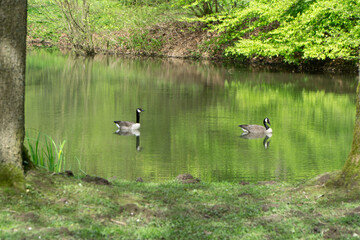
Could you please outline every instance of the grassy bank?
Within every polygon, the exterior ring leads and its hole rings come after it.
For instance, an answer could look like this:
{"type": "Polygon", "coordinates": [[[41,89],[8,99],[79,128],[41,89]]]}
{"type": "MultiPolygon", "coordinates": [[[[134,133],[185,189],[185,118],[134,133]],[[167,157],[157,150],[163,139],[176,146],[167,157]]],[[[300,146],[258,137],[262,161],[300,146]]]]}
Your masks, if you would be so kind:
{"type": "Polygon", "coordinates": [[[167,0],[149,1],[87,0],[86,8],[80,4],[72,6],[71,14],[66,18],[66,8],[60,8],[58,0],[29,0],[28,13],[28,45],[32,47],[53,47],[63,50],[69,50],[80,54],[91,55],[100,53],[105,54],[123,54],[180,57],[223,59],[233,60],[258,65],[276,65],[299,66],[300,71],[314,68],[327,71],[339,69],[346,71],[356,71],[359,57],[360,19],[359,3],[348,0],[305,1],[287,0],[280,4],[276,1],[263,1],[257,0],[249,1],[203,0],[197,1],[167,0]],[[211,2],[216,3],[219,8],[214,12],[197,17],[201,9],[211,2]],[[66,20],[70,18],[74,21],[66,20]]]}
{"type": "Polygon", "coordinates": [[[325,188],[323,184],[326,177],[321,178],[308,185],[291,185],[283,183],[263,182],[257,184],[217,183],[208,183],[184,184],[174,181],[163,183],[150,183],[112,180],[111,185],[101,185],[91,182],[61,175],[53,175],[40,171],[32,171],[27,174],[26,193],[18,193],[7,190],[0,190],[0,239],[198,239],[320,239],[324,238],[339,239],[357,239],[360,235],[360,201],[358,193],[346,193],[325,188]]]}
{"type": "MultiPolygon", "coordinates": [[[[126,4],[126,1],[107,0],[101,1],[89,0],[89,15],[87,24],[83,24],[89,32],[80,34],[74,29],[69,27],[69,22],[64,18],[62,10],[55,0],[48,0],[44,1],[36,0],[30,0],[28,8],[28,45],[32,47],[53,47],[63,50],[77,51],[80,54],[84,54],[83,50],[87,44],[93,46],[96,53],[111,54],[161,55],[165,55],[190,56],[197,48],[195,39],[191,39],[192,46],[190,47],[184,44],[185,38],[189,38],[188,34],[198,39],[203,35],[196,37],[193,32],[203,31],[195,24],[189,24],[181,20],[185,17],[190,17],[189,11],[178,6],[174,6],[171,1],[157,1],[152,4],[126,4]],[[91,40],[78,35],[92,35],[91,40]],[[180,42],[183,46],[178,46],[180,42]]],[[[81,5],[79,6],[73,6],[74,19],[84,17],[77,14],[83,10],[81,5]]]]}

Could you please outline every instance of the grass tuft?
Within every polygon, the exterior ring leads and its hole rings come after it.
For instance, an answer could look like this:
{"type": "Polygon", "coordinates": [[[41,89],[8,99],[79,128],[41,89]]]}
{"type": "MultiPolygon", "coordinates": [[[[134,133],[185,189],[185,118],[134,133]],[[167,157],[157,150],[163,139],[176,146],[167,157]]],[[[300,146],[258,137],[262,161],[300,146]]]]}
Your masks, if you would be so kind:
{"type": "Polygon", "coordinates": [[[26,134],[26,140],[29,149],[31,160],[36,166],[47,169],[48,171],[57,173],[63,171],[65,167],[66,160],[64,152],[64,146],[66,142],[65,140],[57,144],[50,136],[43,134],[43,137],[39,131],[37,138],[30,138],[28,132],[26,134]]]}

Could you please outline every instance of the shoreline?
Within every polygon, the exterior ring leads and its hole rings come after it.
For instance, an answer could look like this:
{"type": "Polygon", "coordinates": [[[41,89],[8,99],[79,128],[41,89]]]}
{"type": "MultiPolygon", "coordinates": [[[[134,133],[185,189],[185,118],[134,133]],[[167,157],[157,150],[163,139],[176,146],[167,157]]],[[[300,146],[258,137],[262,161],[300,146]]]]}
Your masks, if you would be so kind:
{"type": "MultiPolygon", "coordinates": [[[[295,72],[324,73],[352,73],[356,74],[359,72],[360,64],[354,61],[340,59],[330,60],[332,59],[320,60],[315,59],[309,60],[300,60],[298,64],[290,63],[286,63],[282,57],[269,58],[260,56],[249,58],[238,58],[228,57],[224,55],[226,44],[221,44],[217,43],[220,35],[216,33],[207,31],[204,25],[196,22],[192,23],[184,22],[172,22],[160,24],[142,30],[146,33],[140,33],[142,42],[137,45],[133,43],[136,34],[132,35],[127,31],[115,32],[112,34],[122,40],[110,44],[106,39],[106,35],[101,36],[101,33],[94,33],[94,55],[127,56],[132,56],[168,58],[174,58],[196,60],[203,60],[222,63],[222,62],[246,66],[250,66],[254,68],[274,70],[279,71],[283,70],[295,72]]],[[[69,52],[76,55],[85,55],[80,51],[75,49],[66,35],[62,34],[57,42],[53,42],[49,40],[27,36],[27,45],[28,49],[44,48],[49,49],[55,48],[62,52],[69,52]]]]}
{"type": "MultiPolygon", "coordinates": [[[[121,57],[142,57],[159,58],[180,59],[198,61],[208,61],[216,63],[223,63],[251,67],[255,69],[261,70],[265,69],[273,71],[282,71],[304,73],[325,73],[341,74],[345,73],[350,74],[359,74],[360,64],[352,61],[345,61],[341,59],[333,60],[324,60],[326,61],[316,60],[310,61],[298,65],[285,63],[279,59],[269,59],[258,57],[258,58],[239,60],[231,58],[221,57],[216,57],[198,56],[196,57],[187,55],[181,56],[177,56],[158,54],[153,53],[151,54],[145,54],[140,52],[136,53],[122,52],[99,52],[94,55],[99,55],[121,57]]],[[[26,43],[29,51],[40,49],[48,50],[53,49],[64,54],[73,54],[79,57],[79,55],[73,53],[71,49],[61,48],[48,42],[40,40],[26,43]]],[[[91,56],[82,56],[85,57],[93,57],[91,56]]]]}

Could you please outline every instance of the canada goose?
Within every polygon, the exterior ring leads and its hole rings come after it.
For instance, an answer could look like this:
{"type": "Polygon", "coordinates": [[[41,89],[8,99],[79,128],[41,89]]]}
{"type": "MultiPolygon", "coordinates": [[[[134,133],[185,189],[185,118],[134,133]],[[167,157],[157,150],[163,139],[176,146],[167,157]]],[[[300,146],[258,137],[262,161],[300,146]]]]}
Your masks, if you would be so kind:
{"type": "Polygon", "coordinates": [[[256,125],[239,125],[239,127],[241,127],[244,132],[244,134],[250,134],[248,133],[258,134],[262,134],[260,133],[267,134],[272,133],[272,130],[269,125],[271,125],[270,122],[269,118],[266,117],[263,121],[264,126],[256,125]]]}
{"type": "Polygon", "coordinates": [[[136,123],[127,121],[114,121],[114,122],[119,129],[122,130],[132,130],[139,129],[140,127],[140,113],[144,111],[142,108],[137,108],[136,111],[136,123]]]}

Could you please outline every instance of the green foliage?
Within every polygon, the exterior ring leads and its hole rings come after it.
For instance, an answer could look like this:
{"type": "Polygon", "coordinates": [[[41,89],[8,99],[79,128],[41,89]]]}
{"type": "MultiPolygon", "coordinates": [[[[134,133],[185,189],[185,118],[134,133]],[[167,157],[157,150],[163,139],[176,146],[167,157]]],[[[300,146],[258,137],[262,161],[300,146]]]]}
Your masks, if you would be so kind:
{"type": "Polygon", "coordinates": [[[90,10],[90,3],[86,0],[77,1],[73,0],[54,0],[54,1],[60,9],[62,13],[64,24],[66,27],[66,33],[74,49],[77,54],[84,54],[88,56],[94,55],[95,52],[93,40],[93,35],[94,31],[92,13],[90,10]]]}
{"type": "Polygon", "coordinates": [[[149,35],[148,31],[141,32],[137,31],[135,31],[131,33],[129,38],[126,42],[127,48],[131,49],[137,52],[141,52],[147,55],[156,52],[160,50],[163,44],[163,41],[161,37],[159,39],[155,38],[153,38],[149,35]]]}
{"type": "Polygon", "coordinates": [[[326,0],[322,1],[308,0],[301,0],[267,1],[255,0],[250,2],[244,9],[238,9],[230,14],[221,13],[215,16],[205,17],[200,20],[209,23],[212,29],[223,33],[222,43],[232,43],[226,50],[226,55],[238,57],[244,56],[248,58],[260,56],[271,58],[274,57],[282,57],[288,62],[293,63],[297,63],[304,60],[315,59],[323,60],[330,59],[339,59],[352,60],[357,59],[359,54],[360,24],[360,2],[351,0],[326,0]],[[210,24],[218,22],[220,24],[214,25],[210,24]]]}
{"type": "Polygon", "coordinates": [[[36,39],[40,39],[57,42],[60,37],[62,32],[64,32],[65,28],[62,23],[61,18],[62,18],[61,11],[53,1],[30,0],[28,6],[28,37],[36,39]]]}
{"type": "MultiPolygon", "coordinates": [[[[172,2],[165,0],[149,1],[125,1],[105,0],[101,1],[91,0],[86,1],[87,5],[85,7],[79,3],[83,1],[57,0],[29,0],[28,13],[28,35],[31,40],[35,39],[44,42],[49,42],[55,45],[68,46],[79,53],[83,52],[88,55],[93,53],[93,50],[104,49],[110,50],[125,45],[124,40],[127,40],[127,33],[132,32],[145,32],[148,27],[162,22],[166,22],[183,17],[187,11],[177,6],[172,6],[172,2]],[[71,7],[61,4],[70,3],[71,7]]],[[[159,44],[150,41],[148,46],[144,47],[152,49],[159,44]]]]}
{"type": "Polygon", "coordinates": [[[167,4],[171,2],[171,0],[119,0],[120,3],[126,6],[156,6],[162,4],[167,4]]]}
{"type": "Polygon", "coordinates": [[[57,42],[67,37],[70,46],[73,48],[76,53],[81,54],[90,55],[94,54],[94,45],[93,41],[94,25],[94,17],[92,5],[86,0],[77,1],[73,0],[48,0],[44,1],[36,0],[30,0],[28,6],[28,34],[31,39],[39,39],[43,41],[57,42]]]}
{"type": "Polygon", "coordinates": [[[61,172],[64,170],[66,161],[65,160],[65,155],[63,151],[64,146],[66,141],[61,142],[58,144],[49,136],[45,135],[42,139],[39,131],[37,138],[30,138],[27,131],[26,135],[26,139],[28,146],[32,162],[37,166],[44,168],[51,172],[61,172]]]}
{"type": "Polygon", "coordinates": [[[209,15],[216,13],[224,12],[228,12],[235,8],[237,8],[245,6],[249,1],[250,0],[177,0],[175,4],[181,6],[186,9],[190,9],[197,17],[201,17],[209,15]]]}
{"type": "Polygon", "coordinates": [[[139,39],[131,39],[132,43],[124,43],[124,34],[120,32],[145,32],[150,26],[191,16],[198,16],[192,20],[206,22],[211,30],[221,32],[218,40],[212,41],[222,50],[222,46],[226,46],[225,55],[230,57],[243,58],[265,57],[270,58],[280,58],[289,63],[299,63],[315,59],[319,60],[340,59],[353,61],[359,57],[360,27],[360,1],[348,0],[286,0],[282,1],[242,0],[158,0],[154,1],[146,0],[106,0],[102,1],[88,0],[87,8],[76,5],[72,11],[77,24],[72,23],[73,27],[69,27],[69,20],[68,13],[64,12],[58,3],[67,2],[78,2],[66,0],[29,0],[28,16],[29,35],[31,39],[39,39],[54,42],[58,42],[67,37],[70,44],[75,48],[91,53],[93,49],[112,49],[121,46],[134,46],[138,49],[139,44],[134,42],[150,43],[148,47],[143,44],[143,52],[149,49],[158,49],[159,42],[147,41],[139,39]],[[75,31],[77,25],[82,26],[79,30],[75,31]]]}

